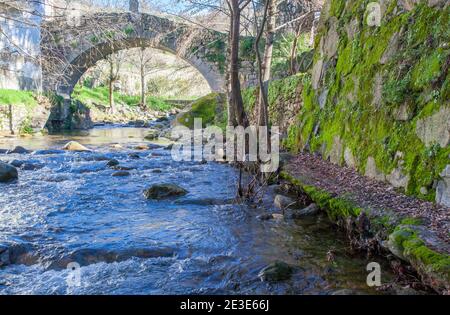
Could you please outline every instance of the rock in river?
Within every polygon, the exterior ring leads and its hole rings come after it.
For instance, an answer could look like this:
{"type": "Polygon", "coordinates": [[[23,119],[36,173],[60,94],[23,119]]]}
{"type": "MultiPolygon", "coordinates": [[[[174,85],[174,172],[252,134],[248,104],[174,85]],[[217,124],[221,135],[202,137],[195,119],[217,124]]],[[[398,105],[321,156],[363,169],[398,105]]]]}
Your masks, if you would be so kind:
{"type": "Polygon", "coordinates": [[[147,140],[151,140],[149,141],[157,139],[158,137],[159,136],[157,131],[155,130],[150,130],[148,134],[144,137],[147,140]]]}
{"type": "Polygon", "coordinates": [[[281,195],[276,195],[274,200],[274,204],[276,208],[283,210],[287,208],[294,208],[298,207],[298,205],[297,201],[289,197],[281,195]]]}
{"type": "Polygon", "coordinates": [[[18,172],[16,168],[15,167],[5,163],[1,162],[0,163],[0,182],[8,182],[10,181],[18,178],[18,172]]]}
{"type": "Polygon", "coordinates": [[[316,215],[319,211],[319,207],[315,204],[313,203],[307,207],[299,210],[300,209],[288,209],[286,215],[288,218],[297,219],[302,218],[308,216],[316,215]]]}
{"type": "Polygon", "coordinates": [[[291,277],[292,273],[292,267],[287,264],[281,261],[277,261],[273,263],[262,269],[258,275],[263,281],[275,282],[287,280],[291,277]]]}
{"type": "Polygon", "coordinates": [[[70,141],[62,148],[63,150],[72,151],[92,151],[79,143],[75,141],[70,141]]]}
{"type": "Polygon", "coordinates": [[[132,175],[127,171],[119,171],[114,173],[111,175],[114,177],[124,177],[132,175]]]}
{"type": "Polygon", "coordinates": [[[13,150],[8,151],[7,154],[27,154],[31,152],[31,151],[28,150],[20,146],[16,146],[13,150]]]}
{"type": "Polygon", "coordinates": [[[107,166],[110,167],[114,167],[119,165],[120,164],[118,160],[114,159],[112,159],[108,161],[107,166]]]}
{"type": "Polygon", "coordinates": [[[159,200],[167,198],[186,195],[188,191],[179,186],[174,184],[155,184],[148,189],[144,190],[144,196],[148,199],[154,199],[159,200]]]}
{"type": "Polygon", "coordinates": [[[270,220],[274,218],[273,215],[274,214],[268,213],[264,214],[262,214],[257,216],[256,218],[259,220],[264,221],[270,220]]]}

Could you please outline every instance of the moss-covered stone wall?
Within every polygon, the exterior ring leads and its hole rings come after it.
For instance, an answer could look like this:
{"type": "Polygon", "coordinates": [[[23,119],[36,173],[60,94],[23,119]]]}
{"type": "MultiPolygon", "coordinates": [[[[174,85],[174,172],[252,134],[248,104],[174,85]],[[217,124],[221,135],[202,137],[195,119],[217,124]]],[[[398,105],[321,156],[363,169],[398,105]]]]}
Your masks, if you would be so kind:
{"type": "MultiPolygon", "coordinates": [[[[268,97],[269,105],[269,123],[279,127],[282,134],[286,136],[289,128],[295,123],[298,112],[299,113],[302,103],[303,80],[307,77],[306,74],[301,73],[296,75],[277,80],[274,80],[269,83],[268,97]]],[[[253,87],[242,90],[244,105],[252,123],[255,123],[257,113],[256,106],[258,99],[259,91],[259,87],[253,87]]]]}
{"type": "Polygon", "coordinates": [[[375,11],[367,10],[374,1],[364,0],[330,0],[325,2],[315,46],[314,66],[309,76],[303,79],[304,85],[302,92],[303,105],[294,123],[289,130],[288,148],[297,152],[305,149],[317,152],[334,163],[351,166],[369,177],[388,182],[409,194],[428,200],[435,200],[450,207],[450,167],[445,168],[450,164],[450,50],[450,9],[448,1],[405,1],[385,0],[379,2],[380,23],[372,23],[375,11]]]}

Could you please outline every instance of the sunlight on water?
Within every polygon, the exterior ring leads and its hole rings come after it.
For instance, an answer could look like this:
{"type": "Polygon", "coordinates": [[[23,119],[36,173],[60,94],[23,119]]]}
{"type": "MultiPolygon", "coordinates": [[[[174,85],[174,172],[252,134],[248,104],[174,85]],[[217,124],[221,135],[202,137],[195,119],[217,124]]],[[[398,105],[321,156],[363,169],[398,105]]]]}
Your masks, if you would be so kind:
{"type": "Polygon", "coordinates": [[[234,169],[224,164],[187,162],[179,163],[171,160],[170,151],[160,148],[144,151],[132,150],[134,146],[142,142],[147,130],[135,128],[99,128],[88,132],[17,139],[0,139],[0,148],[10,149],[19,144],[32,150],[57,149],[70,140],[76,140],[95,150],[91,153],[58,152],[53,154],[1,155],[1,161],[17,160],[44,166],[36,170],[20,170],[20,179],[17,183],[0,184],[0,243],[13,251],[15,260],[0,268],[0,293],[29,294],[149,294],[181,293],[327,294],[341,288],[349,288],[374,293],[365,283],[367,260],[347,254],[345,238],[336,238],[336,232],[325,218],[320,217],[298,222],[259,221],[255,217],[260,214],[277,211],[272,207],[273,193],[269,191],[264,204],[255,208],[233,204],[237,175],[234,169]],[[164,182],[177,183],[189,191],[188,195],[178,200],[154,201],[145,200],[141,192],[152,184],[164,182]],[[261,282],[257,275],[262,268],[278,258],[296,267],[293,277],[286,282],[275,284],[261,282]],[[121,165],[130,167],[130,177],[111,177],[115,171],[105,165],[110,158],[118,159],[121,165]],[[66,268],[71,261],[80,264],[80,282],[74,286],[67,283],[70,273],[66,268]],[[331,248],[336,252],[336,262],[327,262],[326,254],[331,248]],[[124,149],[118,150],[110,148],[110,143],[123,143],[124,149]],[[131,157],[129,153],[137,153],[140,158],[131,157]]]}

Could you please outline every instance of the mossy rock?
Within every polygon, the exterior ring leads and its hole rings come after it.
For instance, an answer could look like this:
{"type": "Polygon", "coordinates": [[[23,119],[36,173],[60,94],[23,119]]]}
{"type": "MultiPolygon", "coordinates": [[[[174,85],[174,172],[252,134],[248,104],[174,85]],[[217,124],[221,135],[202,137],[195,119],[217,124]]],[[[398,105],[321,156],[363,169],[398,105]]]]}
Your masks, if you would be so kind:
{"type": "Polygon", "coordinates": [[[225,95],[218,93],[211,93],[197,100],[192,104],[190,109],[186,112],[180,114],[177,119],[178,123],[192,129],[194,128],[194,120],[198,118],[202,120],[202,129],[210,125],[216,125],[222,127],[226,124],[226,106],[225,95]]]}
{"type": "Polygon", "coordinates": [[[445,291],[450,289],[450,255],[446,254],[448,247],[435,238],[425,227],[418,225],[399,225],[389,237],[387,244],[390,251],[398,257],[408,262],[418,271],[425,283],[429,285],[439,292],[445,291]]]}

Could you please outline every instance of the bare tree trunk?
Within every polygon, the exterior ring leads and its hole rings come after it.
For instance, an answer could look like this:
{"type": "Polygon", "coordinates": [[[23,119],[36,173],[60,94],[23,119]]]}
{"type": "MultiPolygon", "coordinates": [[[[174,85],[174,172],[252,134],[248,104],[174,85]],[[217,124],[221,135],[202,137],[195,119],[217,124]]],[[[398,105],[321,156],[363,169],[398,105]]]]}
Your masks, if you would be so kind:
{"type": "Polygon", "coordinates": [[[303,22],[302,22],[298,24],[295,35],[294,40],[292,44],[290,55],[290,75],[294,75],[297,71],[297,62],[296,58],[298,41],[299,37],[300,37],[302,28],[303,22]]]}
{"type": "Polygon", "coordinates": [[[114,82],[115,78],[114,73],[114,63],[112,62],[110,62],[110,67],[109,86],[109,98],[110,110],[113,115],[115,111],[114,96],[113,91],[114,93],[114,82]]]}
{"type": "Polygon", "coordinates": [[[264,58],[263,62],[258,49],[257,48],[260,71],[259,72],[259,83],[260,87],[259,91],[258,110],[258,125],[268,127],[269,123],[268,114],[268,86],[271,74],[271,67],[273,51],[275,20],[275,0],[267,0],[259,37],[257,43],[259,46],[259,41],[264,30],[266,27],[266,39],[264,53],[264,58]]]}
{"type": "Polygon", "coordinates": [[[141,87],[141,105],[144,110],[146,107],[146,89],[145,76],[145,72],[144,53],[145,47],[141,47],[140,58],[140,67],[141,87]]]}
{"type": "Polygon", "coordinates": [[[242,126],[247,127],[248,125],[248,120],[244,108],[243,100],[241,90],[239,76],[239,52],[240,30],[240,18],[241,9],[239,6],[239,0],[230,0],[232,10],[230,18],[231,18],[230,43],[230,72],[231,102],[230,106],[234,107],[237,123],[242,126]]]}
{"type": "Polygon", "coordinates": [[[233,27],[233,21],[230,15],[230,31],[228,35],[228,41],[229,45],[227,45],[227,53],[228,65],[226,75],[226,83],[228,102],[228,106],[227,110],[228,116],[228,121],[227,125],[229,126],[233,126],[233,127],[237,125],[236,117],[234,108],[234,104],[232,92],[231,81],[231,74],[230,76],[231,70],[231,44],[230,46],[231,40],[231,30],[233,27]]]}

